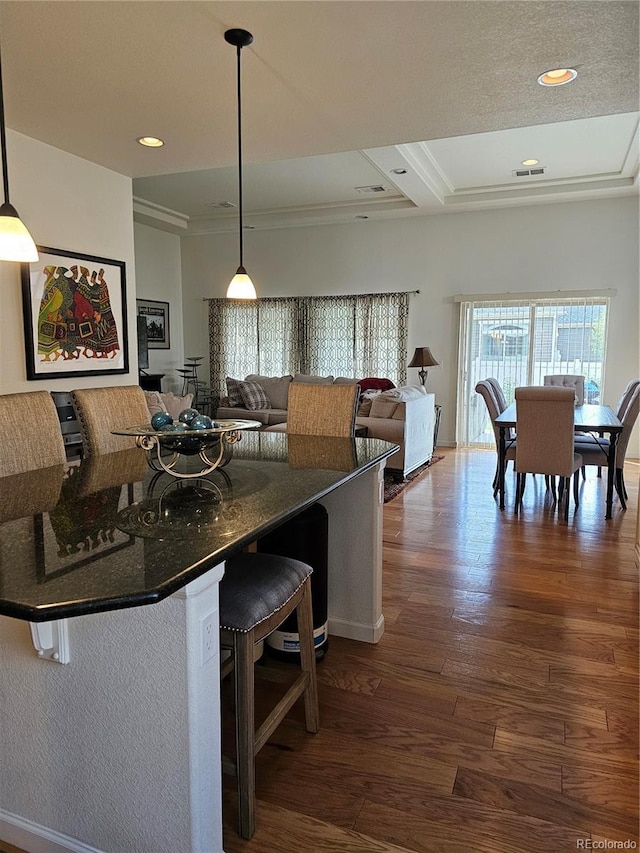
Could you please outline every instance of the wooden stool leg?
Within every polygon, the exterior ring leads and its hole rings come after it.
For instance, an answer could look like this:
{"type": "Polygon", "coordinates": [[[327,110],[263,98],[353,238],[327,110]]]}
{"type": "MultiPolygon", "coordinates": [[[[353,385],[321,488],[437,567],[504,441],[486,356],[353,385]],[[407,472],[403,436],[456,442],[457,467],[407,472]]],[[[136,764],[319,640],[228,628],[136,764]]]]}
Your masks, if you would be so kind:
{"type": "Polygon", "coordinates": [[[297,609],[297,617],[300,646],[301,670],[309,674],[309,683],[304,693],[306,731],[314,733],[319,730],[319,706],[316,671],[315,653],[313,633],[313,622],[310,580],[306,580],[302,598],[297,609]]]}
{"type": "Polygon", "coordinates": [[[236,713],[235,717],[236,733],[236,761],[239,825],[239,833],[243,838],[250,839],[255,831],[255,736],[253,632],[239,633],[234,635],[236,713]]]}

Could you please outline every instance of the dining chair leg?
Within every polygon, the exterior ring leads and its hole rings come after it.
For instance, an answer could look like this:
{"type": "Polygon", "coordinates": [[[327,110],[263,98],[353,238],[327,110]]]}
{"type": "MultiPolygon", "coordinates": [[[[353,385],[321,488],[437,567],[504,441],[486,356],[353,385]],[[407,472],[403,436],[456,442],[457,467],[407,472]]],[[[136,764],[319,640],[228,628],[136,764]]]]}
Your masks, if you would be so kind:
{"type": "Polygon", "coordinates": [[[309,681],[304,693],[305,725],[308,732],[314,733],[318,732],[320,723],[319,714],[319,703],[315,659],[315,652],[313,630],[313,616],[310,584],[306,584],[301,601],[296,611],[297,615],[300,645],[301,670],[309,674],[309,681]]]}
{"type": "Polygon", "coordinates": [[[622,507],[625,511],[627,507],[626,503],[626,499],[627,495],[624,483],[623,472],[622,468],[616,468],[616,478],[615,482],[616,490],[622,507]]]}
{"type": "Polygon", "coordinates": [[[237,633],[234,639],[234,653],[236,669],[235,687],[236,713],[235,718],[237,751],[236,760],[239,824],[239,833],[243,838],[250,839],[255,831],[255,726],[254,703],[254,653],[253,632],[237,633]]]}
{"type": "Polygon", "coordinates": [[[561,480],[563,483],[563,493],[565,502],[564,511],[564,519],[568,521],[569,512],[570,492],[570,487],[569,478],[562,477],[561,480]]]}
{"type": "Polygon", "coordinates": [[[554,502],[557,502],[556,478],[557,477],[548,475],[549,477],[549,483],[553,498],[554,502]]]}
{"type": "Polygon", "coordinates": [[[579,506],[579,478],[580,472],[578,468],[574,474],[574,480],[573,484],[574,488],[574,500],[576,508],[579,506]]]}
{"type": "Polygon", "coordinates": [[[586,481],[586,466],[582,466],[582,473],[583,481],[586,481]]]}

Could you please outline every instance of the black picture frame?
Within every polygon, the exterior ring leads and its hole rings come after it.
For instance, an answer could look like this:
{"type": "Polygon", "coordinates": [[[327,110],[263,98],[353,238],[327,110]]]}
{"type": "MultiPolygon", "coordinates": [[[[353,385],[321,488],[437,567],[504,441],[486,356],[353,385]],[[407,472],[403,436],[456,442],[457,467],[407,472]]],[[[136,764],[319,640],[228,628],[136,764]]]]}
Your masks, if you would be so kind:
{"type": "Polygon", "coordinates": [[[149,349],[170,349],[170,334],[169,303],[163,301],[151,300],[139,298],[136,302],[137,315],[145,317],[147,325],[147,345],[149,349]]]}
{"type": "Polygon", "coordinates": [[[67,250],[38,246],[39,261],[21,264],[21,275],[27,380],[45,380],[71,377],[124,374],[129,371],[126,289],[126,263],[122,261],[67,250]]]}

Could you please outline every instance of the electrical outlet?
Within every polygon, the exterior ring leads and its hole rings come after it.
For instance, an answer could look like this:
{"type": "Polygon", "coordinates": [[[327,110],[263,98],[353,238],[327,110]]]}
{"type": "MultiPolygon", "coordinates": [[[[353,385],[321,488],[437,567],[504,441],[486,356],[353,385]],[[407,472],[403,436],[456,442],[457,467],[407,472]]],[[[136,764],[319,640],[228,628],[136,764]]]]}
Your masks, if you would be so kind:
{"type": "Polygon", "coordinates": [[[218,646],[218,639],[217,635],[218,629],[217,612],[213,611],[205,616],[200,620],[201,626],[201,665],[205,665],[209,660],[215,656],[218,646]]]}

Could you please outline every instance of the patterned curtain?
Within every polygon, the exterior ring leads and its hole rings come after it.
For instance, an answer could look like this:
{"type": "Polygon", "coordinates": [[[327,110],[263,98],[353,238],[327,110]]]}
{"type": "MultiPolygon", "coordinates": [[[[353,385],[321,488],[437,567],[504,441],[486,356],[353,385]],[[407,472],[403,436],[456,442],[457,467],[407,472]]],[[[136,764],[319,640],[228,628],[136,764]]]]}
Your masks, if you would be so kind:
{"type": "Polygon", "coordinates": [[[210,386],[225,395],[225,377],[242,378],[251,372],[269,375],[284,375],[298,372],[359,378],[370,376],[387,377],[397,385],[406,383],[406,371],[409,293],[385,293],[347,296],[266,298],[251,302],[239,300],[209,299],[210,386]]]}

